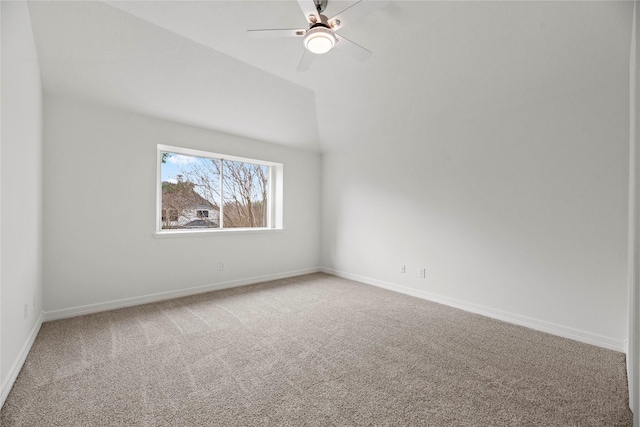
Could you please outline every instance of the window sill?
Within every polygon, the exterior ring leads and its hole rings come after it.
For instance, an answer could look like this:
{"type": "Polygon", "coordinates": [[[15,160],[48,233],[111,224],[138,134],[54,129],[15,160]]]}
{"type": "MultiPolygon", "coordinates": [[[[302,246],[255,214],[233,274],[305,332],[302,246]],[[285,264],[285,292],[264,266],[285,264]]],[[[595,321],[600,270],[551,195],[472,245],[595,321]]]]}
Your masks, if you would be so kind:
{"type": "Polygon", "coordinates": [[[158,239],[171,238],[196,237],[201,237],[217,235],[233,235],[256,234],[265,234],[282,232],[283,228],[229,228],[225,229],[201,230],[169,230],[157,231],[153,233],[153,237],[158,239]]]}

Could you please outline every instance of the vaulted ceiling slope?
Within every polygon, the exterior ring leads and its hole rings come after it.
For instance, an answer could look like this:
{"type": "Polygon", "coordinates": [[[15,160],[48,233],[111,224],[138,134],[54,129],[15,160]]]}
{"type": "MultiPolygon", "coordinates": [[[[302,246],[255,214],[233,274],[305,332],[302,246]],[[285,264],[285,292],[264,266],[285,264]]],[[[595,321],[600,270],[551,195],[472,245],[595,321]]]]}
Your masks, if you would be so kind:
{"type": "Polygon", "coordinates": [[[29,7],[45,93],[79,99],[169,120],[221,131],[265,141],[314,150],[318,150],[318,134],[314,95],[312,90],[274,75],[219,51],[98,1],[82,2],[30,2],[29,7]]]}
{"type": "MultiPolygon", "coordinates": [[[[308,73],[295,72],[303,50],[301,39],[249,39],[246,29],[305,27],[305,21],[296,1],[194,1],[30,2],[30,9],[46,92],[86,99],[150,115],[283,144],[305,148],[329,150],[400,129],[415,129],[418,138],[426,116],[433,122],[442,117],[473,117],[479,110],[512,108],[540,97],[565,99],[576,93],[590,92],[594,99],[619,89],[619,80],[628,70],[633,1],[470,2],[397,0],[340,30],[341,34],[375,52],[364,64],[338,50],[316,57],[308,73]]],[[[351,0],[330,0],[326,15],[332,15],[355,3],[351,0]]]]}

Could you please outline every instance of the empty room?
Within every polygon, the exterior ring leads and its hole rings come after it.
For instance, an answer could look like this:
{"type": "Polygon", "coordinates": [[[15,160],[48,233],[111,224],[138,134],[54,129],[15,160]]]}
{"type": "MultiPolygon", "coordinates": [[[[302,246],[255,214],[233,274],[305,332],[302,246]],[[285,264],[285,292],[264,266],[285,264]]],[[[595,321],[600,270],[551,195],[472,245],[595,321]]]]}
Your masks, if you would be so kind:
{"type": "Polygon", "coordinates": [[[640,426],[640,357],[639,96],[638,49],[640,6],[637,1],[421,1],[389,0],[121,1],[0,1],[1,40],[0,209],[0,426],[640,426]]]}

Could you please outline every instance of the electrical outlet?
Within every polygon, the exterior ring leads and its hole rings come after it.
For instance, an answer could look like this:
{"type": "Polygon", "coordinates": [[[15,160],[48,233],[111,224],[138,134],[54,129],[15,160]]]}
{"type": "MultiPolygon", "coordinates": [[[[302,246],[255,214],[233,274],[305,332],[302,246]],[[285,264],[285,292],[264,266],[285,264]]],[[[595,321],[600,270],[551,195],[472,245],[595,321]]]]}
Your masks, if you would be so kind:
{"type": "Polygon", "coordinates": [[[225,262],[221,261],[219,263],[219,270],[221,270],[221,271],[226,269],[226,265],[225,262]]]}
{"type": "Polygon", "coordinates": [[[24,319],[25,321],[28,317],[28,304],[24,304],[24,319]]]}
{"type": "Polygon", "coordinates": [[[402,274],[406,273],[406,265],[401,265],[400,269],[400,273],[404,273],[402,274]]]}
{"type": "Polygon", "coordinates": [[[420,268],[419,277],[422,278],[426,278],[426,270],[427,269],[423,268],[421,270],[420,268]]]}

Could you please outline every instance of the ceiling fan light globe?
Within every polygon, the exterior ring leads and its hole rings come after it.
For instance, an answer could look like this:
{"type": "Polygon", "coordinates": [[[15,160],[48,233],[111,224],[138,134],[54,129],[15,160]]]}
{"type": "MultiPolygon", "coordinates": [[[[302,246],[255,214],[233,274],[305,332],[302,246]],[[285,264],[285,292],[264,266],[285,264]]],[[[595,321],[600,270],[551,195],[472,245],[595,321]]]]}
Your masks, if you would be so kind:
{"type": "Polygon", "coordinates": [[[322,36],[317,36],[309,39],[307,43],[307,49],[315,54],[323,54],[327,52],[333,48],[334,43],[330,38],[322,36]]]}
{"type": "Polygon", "coordinates": [[[334,34],[330,29],[322,27],[318,27],[312,29],[307,32],[304,42],[306,49],[315,54],[323,54],[329,51],[334,47],[337,40],[334,34]]]}

